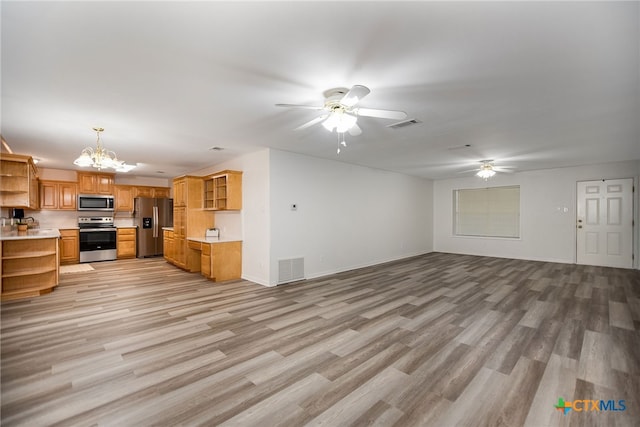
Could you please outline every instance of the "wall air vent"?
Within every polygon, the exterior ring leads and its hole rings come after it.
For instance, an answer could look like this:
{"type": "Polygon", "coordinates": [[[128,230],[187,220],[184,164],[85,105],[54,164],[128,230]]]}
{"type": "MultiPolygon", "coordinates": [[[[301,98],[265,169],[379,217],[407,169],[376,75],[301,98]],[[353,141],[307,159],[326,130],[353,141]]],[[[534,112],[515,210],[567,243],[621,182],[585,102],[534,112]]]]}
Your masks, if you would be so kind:
{"type": "Polygon", "coordinates": [[[278,273],[278,284],[282,284],[295,281],[302,280],[304,279],[304,258],[295,258],[291,259],[287,259],[279,260],[278,273]]]}
{"type": "Polygon", "coordinates": [[[409,126],[421,123],[421,121],[416,119],[410,119],[406,120],[387,125],[388,128],[397,129],[403,128],[409,126]]]}

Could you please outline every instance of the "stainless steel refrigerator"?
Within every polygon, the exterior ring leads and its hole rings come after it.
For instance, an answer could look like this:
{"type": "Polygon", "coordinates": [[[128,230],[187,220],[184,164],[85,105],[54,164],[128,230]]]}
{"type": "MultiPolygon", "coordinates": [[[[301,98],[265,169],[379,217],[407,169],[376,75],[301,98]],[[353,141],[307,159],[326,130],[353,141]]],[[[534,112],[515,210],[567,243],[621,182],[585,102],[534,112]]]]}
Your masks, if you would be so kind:
{"type": "Polygon", "coordinates": [[[173,227],[173,199],[165,198],[153,198],[139,197],[134,199],[134,222],[137,227],[137,257],[144,257],[163,255],[163,236],[162,227],[173,227]]]}

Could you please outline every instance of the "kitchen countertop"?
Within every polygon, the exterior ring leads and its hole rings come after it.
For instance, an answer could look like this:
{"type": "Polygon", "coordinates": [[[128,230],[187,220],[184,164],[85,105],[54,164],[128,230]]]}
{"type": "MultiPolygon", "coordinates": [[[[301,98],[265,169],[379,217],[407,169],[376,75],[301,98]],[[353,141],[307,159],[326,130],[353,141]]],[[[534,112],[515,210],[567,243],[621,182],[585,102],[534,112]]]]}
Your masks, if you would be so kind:
{"type": "Polygon", "coordinates": [[[227,237],[217,238],[194,237],[193,237],[187,237],[187,240],[196,241],[196,242],[205,243],[220,243],[235,242],[242,241],[242,239],[240,238],[227,237]]]}
{"type": "Polygon", "coordinates": [[[174,227],[162,227],[162,230],[174,231],[174,227]]]}
{"type": "Polygon", "coordinates": [[[58,229],[51,228],[47,229],[32,229],[22,232],[17,231],[3,232],[0,233],[0,240],[13,240],[36,239],[60,238],[60,233],[58,229]]]}

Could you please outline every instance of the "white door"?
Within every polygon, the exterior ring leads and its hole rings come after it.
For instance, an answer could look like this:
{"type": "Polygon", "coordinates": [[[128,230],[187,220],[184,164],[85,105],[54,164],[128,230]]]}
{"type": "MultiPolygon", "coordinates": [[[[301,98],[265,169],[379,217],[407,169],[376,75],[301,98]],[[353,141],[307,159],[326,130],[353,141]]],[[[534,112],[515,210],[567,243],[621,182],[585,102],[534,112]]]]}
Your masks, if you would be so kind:
{"type": "Polygon", "coordinates": [[[577,263],[582,264],[626,268],[632,268],[633,202],[633,179],[615,179],[609,180],[577,182],[577,263]]]}

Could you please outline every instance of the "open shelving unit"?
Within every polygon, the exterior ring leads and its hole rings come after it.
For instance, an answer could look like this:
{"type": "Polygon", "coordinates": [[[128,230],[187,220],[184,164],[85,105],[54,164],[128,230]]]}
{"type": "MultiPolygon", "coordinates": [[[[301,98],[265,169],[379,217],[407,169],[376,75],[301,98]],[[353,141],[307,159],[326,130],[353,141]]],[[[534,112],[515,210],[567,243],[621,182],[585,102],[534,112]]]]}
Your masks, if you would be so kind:
{"type": "Polygon", "coordinates": [[[203,208],[207,210],[238,210],[242,209],[242,172],[238,171],[225,170],[215,174],[208,176],[204,178],[204,189],[203,208]]]}
{"type": "Polygon", "coordinates": [[[45,238],[41,239],[3,240],[0,246],[0,258],[1,296],[2,300],[35,296],[50,292],[57,286],[59,278],[59,255],[57,238],[45,238]]]}
{"type": "Polygon", "coordinates": [[[18,207],[36,209],[38,208],[38,191],[37,170],[31,156],[3,153],[0,157],[0,207],[18,207]]]}

